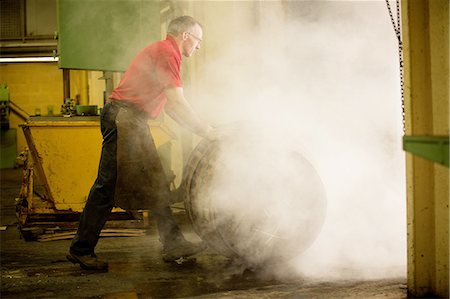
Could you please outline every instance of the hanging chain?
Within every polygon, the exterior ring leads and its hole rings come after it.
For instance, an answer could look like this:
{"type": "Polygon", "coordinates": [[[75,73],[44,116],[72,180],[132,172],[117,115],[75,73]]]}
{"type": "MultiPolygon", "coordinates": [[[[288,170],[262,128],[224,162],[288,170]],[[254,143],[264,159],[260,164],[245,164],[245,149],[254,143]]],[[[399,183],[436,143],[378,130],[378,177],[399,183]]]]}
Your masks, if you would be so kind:
{"type": "Polygon", "coordinates": [[[399,61],[400,75],[401,98],[402,117],[403,133],[404,135],[406,130],[405,115],[404,90],[404,86],[403,67],[403,47],[401,37],[401,31],[400,8],[400,0],[396,0],[397,20],[397,25],[394,19],[390,5],[389,0],[386,0],[386,2],[390,18],[396,35],[398,40],[399,61]]]}

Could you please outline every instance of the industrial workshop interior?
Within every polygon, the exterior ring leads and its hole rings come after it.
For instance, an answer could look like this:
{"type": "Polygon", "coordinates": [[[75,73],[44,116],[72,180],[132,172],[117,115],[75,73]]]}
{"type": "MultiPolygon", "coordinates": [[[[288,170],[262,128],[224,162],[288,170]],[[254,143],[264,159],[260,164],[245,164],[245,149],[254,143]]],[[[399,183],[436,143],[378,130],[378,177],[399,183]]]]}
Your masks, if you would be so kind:
{"type": "MultiPolygon", "coordinates": [[[[1,298],[449,298],[449,0],[317,0],[279,1],[77,0],[0,0],[1,224],[1,298]],[[100,165],[117,180],[105,191],[117,196],[122,158],[133,162],[137,172],[149,168],[147,156],[137,155],[141,144],[115,141],[119,149],[111,161],[102,156],[111,136],[105,132],[113,106],[120,102],[115,95],[133,70],[132,63],[149,44],[171,44],[177,55],[183,55],[176,71],[182,84],[158,90],[167,103],[161,114],[144,117],[144,126],[129,128],[129,134],[151,130],[139,142],[153,145],[167,191],[162,197],[188,244],[203,249],[168,260],[157,210],[143,206],[128,209],[110,197],[114,206],[99,234],[94,253],[87,255],[99,268],[88,268],[72,251],[83,210],[101,175],[100,165]],[[202,135],[188,129],[173,114],[173,90],[180,90],[196,120],[209,124],[215,135],[202,135]],[[167,30],[179,16],[192,16],[198,23],[180,31],[167,30]]],[[[118,135],[135,110],[124,101],[117,109],[129,113],[115,119],[118,135]]],[[[144,174],[138,180],[127,178],[129,188],[144,189],[154,183],[144,174]]],[[[128,193],[127,201],[155,196],[151,193],[128,193]]],[[[158,78],[159,68],[149,68],[148,77],[158,78]]]]}

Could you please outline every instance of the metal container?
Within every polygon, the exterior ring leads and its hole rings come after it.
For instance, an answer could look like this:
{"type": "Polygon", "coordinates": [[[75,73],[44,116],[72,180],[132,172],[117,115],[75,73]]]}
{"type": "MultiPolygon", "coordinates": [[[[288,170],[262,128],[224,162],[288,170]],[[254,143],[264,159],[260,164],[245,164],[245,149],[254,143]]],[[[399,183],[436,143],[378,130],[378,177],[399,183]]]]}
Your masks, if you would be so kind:
{"type": "Polygon", "coordinates": [[[181,188],[187,213],[197,233],[211,248],[228,257],[240,259],[253,266],[288,261],[308,248],[318,236],[325,218],[326,206],[325,189],[319,176],[312,165],[299,153],[281,145],[267,143],[267,137],[241,131],[217,141],[202,140],[193,151],[184,170],[181,188]]]}
{"type": "MultiPolygon", "coordinates": [[[[74,117],[34,117],[26,123],[21,124],[27,143],[31,159],[25,168],[33,173],[37,174],[38,180],[43,188],[43,194],[36,196],[32,193],[19,195],[27,208],[23,212],[29,215],[39,213],[56,213],[81,212],[84,206],[91,187],[96,178],[102,143],[99,117],[92,116],[74,117]]],[[[173,139],[175,135],[170,129],[160,122],[152,121],[149,125],[158,150],[164,149],[173,139]]],[[[31,179],[29,189],[33,189],[33,183],[31,179]]]]}

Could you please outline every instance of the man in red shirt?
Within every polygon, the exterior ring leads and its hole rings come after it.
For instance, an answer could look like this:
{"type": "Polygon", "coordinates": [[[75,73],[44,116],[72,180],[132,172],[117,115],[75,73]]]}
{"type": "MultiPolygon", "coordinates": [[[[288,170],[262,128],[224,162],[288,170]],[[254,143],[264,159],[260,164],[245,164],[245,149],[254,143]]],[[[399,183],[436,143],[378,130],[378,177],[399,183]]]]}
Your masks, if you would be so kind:
{"type": "Polygon", "coordinates": [[[203,32],[201,24],[190,16],[181,16],[171,21],[168,27],[168,34],[166,39],[149,45],[140,51],[132,61],[119,84],[114,90],[109,101],[102,110],[101,125],[103,140],[98,176],[91,190],[81,217],[77,233],[72,242],[68,258],[71,262],[80,264],[81,268],[93,270],[107,270],[108,264],[96,258],[94,250],[99,238],[100,233],[114,205],[127,210],[150,209],[155,219],[163,249],[163,260],[168,262],[196,254],[204,249],[204,245],[191,243],[185,240],[178,226],[174,220],[169,205],[170,190],[148,126],[148,119],[155,119],[163,110],[178,123],[195,133],[206,138],[211,138],[216,135],[214,129],[199,118],[184,97],[180,71],[182,56],[189,57],[200,48],[203,32]]]}

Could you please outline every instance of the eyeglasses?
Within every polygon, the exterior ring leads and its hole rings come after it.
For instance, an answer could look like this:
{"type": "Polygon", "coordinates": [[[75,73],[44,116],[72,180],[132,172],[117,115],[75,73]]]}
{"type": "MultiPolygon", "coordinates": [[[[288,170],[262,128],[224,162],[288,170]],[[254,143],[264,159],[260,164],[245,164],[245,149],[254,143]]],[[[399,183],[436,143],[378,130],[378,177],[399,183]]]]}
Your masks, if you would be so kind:
{"type": "Polygon", "coordinates": [[[198,41],[200,44],[202,41],[202,39],[189,32],[185,32],[188,34],[198,41]]]}

